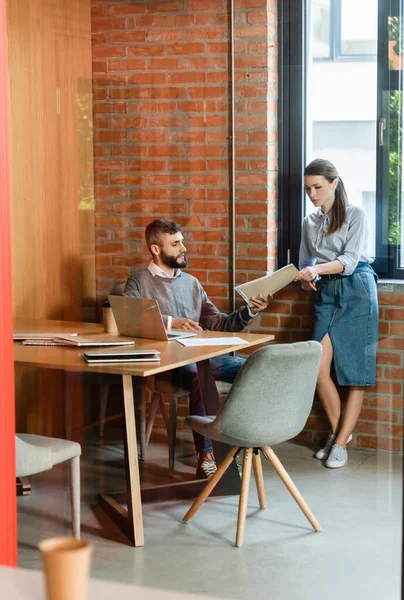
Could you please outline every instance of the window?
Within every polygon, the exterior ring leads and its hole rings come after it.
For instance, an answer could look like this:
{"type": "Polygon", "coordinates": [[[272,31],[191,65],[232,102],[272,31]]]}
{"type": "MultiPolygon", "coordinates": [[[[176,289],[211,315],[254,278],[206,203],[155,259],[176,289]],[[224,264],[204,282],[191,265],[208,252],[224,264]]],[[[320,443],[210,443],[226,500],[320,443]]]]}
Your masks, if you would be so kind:
{"type": "Polygon", "coordinates": [[[363,207],[367,215],[369,234],[368,253],[375,258],[374,267],[382,278],[404,278],[403,187],[403,148],[402,131],[404,108],[402,77],[403,32],[402,9],[403,0],[384,0],[377,4],[377,0],[306,0],[298,14],[293,0],[283,3],[280,16],[280,110],[279,133],[280,137],[279,194],[279,265],[289,260],[297,261],[301,222],[311,207],[311,203],[306,203],[303,192],[303,166],[316,157],[327,158],[336,165],[346,185],[350,202],[363,207]]]}
{"type": "Polygon", "coordinates": [[[310,28],[310,36],[312,44],[312,53],[314,60],[336,61],[341,60],[375,60],[377,53],[377,0],[312,0],[308,5],[308,21],[310,28]]]}

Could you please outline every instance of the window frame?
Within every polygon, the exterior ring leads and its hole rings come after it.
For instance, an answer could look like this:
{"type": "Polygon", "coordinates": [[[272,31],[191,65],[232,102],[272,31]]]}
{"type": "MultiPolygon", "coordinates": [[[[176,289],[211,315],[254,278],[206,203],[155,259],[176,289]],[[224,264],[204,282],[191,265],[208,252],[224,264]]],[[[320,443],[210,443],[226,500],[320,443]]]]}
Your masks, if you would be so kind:
{"type": "MultiPolygon", "coordinates": [[[[305,214],[305,202],[303,184],[303,174],[305,163],[306,133],[306,76],[307,68],[306,61],[308,45],[306,20],[308,1],[303,0],[297,4],[294,0],[284,0],[279,6],[278,18],[279,48],[278,68],[279,72],[279,104],[278,121],[279,143],[278,192],[278,268],[292,261],[297,266],[298,260],[302,224],[305,214]]],[[[375,141],[377,148],[376,228],[376,257],[372,266],[381,279],[404,279],[404,269],[399,268],[398,256],[392,256],[393,247],[388,246],[388,258],[382,256],[380,240],[382,233],[380,229],[381,217],[386,210],[381,192],[382,163],[378,141],[378,126],[381,115],[379,96],[382,88],[378,81],[378,102],[375,141]]],[[[381,49],[383,45],[380,15],[380,7],[384,2],[379,0],[378,49],[378,61],[382,60],[381,49]]]]}

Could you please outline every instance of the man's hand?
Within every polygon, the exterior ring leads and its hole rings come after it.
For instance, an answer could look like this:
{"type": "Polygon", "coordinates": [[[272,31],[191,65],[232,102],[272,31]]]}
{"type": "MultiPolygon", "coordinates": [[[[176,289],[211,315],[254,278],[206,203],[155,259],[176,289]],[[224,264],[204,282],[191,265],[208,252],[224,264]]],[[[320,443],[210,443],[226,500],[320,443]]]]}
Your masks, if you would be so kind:
{"type": "Polygon", "coordinates": [[[199,324],[199,323],[193,321],[187,318],[172,318],[171,325],[171,329],[176,329],[190,331],[202,331],[202,329],[199,324]]]}
{"type": "Polygon", "coordinates": [[[250,299],[251,308],[251,312],[255,314],[262,311],[266,309],[268,305],[270,297],[272,296],[268,295],[268,296],[262,294],[258,294],[260,295],[252,297],[250,299]]]}

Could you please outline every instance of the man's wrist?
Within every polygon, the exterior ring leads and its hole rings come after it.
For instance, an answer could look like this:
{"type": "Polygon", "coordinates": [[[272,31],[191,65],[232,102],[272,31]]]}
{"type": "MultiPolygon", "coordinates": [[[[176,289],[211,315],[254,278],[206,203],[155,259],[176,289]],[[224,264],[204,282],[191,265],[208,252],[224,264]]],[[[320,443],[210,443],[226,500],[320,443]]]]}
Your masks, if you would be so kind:
{"type": "Polygon", "coordinates": [[[256,316],[257,316],[258,312],[254,312],[252,311],[250,306],[248,305],[247,304],[247,308],[249,316],[252,318],[256,316]]]}

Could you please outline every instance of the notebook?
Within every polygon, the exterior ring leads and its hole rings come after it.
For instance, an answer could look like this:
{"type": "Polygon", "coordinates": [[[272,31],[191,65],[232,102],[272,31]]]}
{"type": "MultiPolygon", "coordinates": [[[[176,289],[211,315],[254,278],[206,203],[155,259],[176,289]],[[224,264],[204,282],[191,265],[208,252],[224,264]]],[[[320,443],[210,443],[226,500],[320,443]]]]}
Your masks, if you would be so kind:
{"type": "Polygon", "coordinates": [[[112,348],[107,350],[90,351],[84,352],[84,358],[87,363],[92,364],[116,363],[127,362],[160,362],[160,353],[156,350],[152,349],[148,350],[138,350],[130,348],[112,348]]]}
{"type": "Polygon", "coordinates": [[[114,316],[120,335],[126,335],[132,337],[169,341],[182,338],[195,336],[195,333],[166,331],[157,300],[109,295],[109,299],[114,316]]]}
{"type": "Polygon", "coordinates": [[[271,294],[271,296],[293,281],[299,272],[297,268],[292,264],[290,264],[268,275],[240,285],[235,287],[235,289],[243,298],[248,304],[251,297],[261,294],[266,295],[271,294]]]}
{"type": "Polygon", "coordinates": [[[76,335],[75,336],[69,335],[60,335],[51,340],[54,342],[60,342],[61,345],[65,345],[81,347],[86,346],[121,346],[134,345],[134,340],[124,338],[119,336],[108,334],[94,334],[86,336],[76,335]]]}

